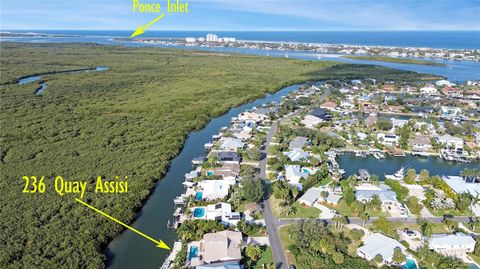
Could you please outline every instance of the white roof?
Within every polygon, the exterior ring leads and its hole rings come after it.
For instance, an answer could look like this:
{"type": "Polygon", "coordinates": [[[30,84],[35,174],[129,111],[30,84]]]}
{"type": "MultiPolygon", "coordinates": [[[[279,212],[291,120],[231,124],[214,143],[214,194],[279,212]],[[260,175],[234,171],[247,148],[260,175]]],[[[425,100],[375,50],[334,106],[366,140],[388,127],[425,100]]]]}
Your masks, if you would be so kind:
{"type": "Polygon", "coordinates": [[[284,155],[288,157],[291,161],[297,161],[308,158],[309,157],[309,153],[304,151],[296,148],[292,150],[284,153],[284,155]]]}
{"type": "Polygon", "coordinates": [[[315,203],[318,198],[319,198],[322,191],[321,189],[317,188],[310,188],[299,198],[299,202],[300,201],[311,204],[315,203]]]}
{"type": "Polygon", "coordinates": [[[397,202],[396,196],[395,192],[394,192],[390,190],[357,190],[355,194],[357,200],[370,199],[373,195],[377,195],[383,203],[384,202],[389,202],[387,201],[397,202]]]}
{"type": "Polygon", "coordinates": [[[429,242],[429,247],[432,248],[458,247],[462,247],[466,245],[474,244],[477,242],[470,236],[466,235],[462,233],[458,233],[454,234],[433,234],[430,239],[429,242]]]}
{"type": "Polygon", "coordinates": [[[380,233],[374,233],[368,236],[363,239],[364,245],[357,250],[361,252],[372,258],[379,254],[386,260],[391,261],[395,248],[398,247],[403,251],[407,250],[403,245],[396,240],[386,236],[380,233]]]}
{"type": "Polygon", "coordinates": [[[199,183],[199,184],[202,189],[204,198],[211,199],[223,198],[227,196],[230,186],[234,184],[229,180],[204,180],[199,183]]]}
{"type": "Polygon", "coordinates": [[[458,176],[443,176],[442,179],[447,183],[449,187],[453,189],[454,192],[458,194],[463,193],[469,193],[475,196],[475,195],[480,194],[480,183],[468,183],[464,181],[462,177],[458,176]]]}
{"type": "Polygon", "coordinates": [[[300,183],[298,182],[301,177],[306,178],[309,176],[309,175],[310,174],[301,172],[300,167],[299,165],[286,165],[285,167],[286,173],[286,177],[289,182],[290,180],[290,183],[300,183]]]}

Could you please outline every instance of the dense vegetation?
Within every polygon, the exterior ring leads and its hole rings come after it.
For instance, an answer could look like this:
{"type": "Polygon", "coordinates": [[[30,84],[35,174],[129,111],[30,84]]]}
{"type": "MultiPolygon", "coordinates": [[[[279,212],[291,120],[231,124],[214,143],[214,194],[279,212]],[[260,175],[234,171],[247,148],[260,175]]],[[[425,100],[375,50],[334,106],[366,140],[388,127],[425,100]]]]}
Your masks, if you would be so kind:
{"type": "Polygon", "coordinates": [[[441,66],[446,66],[446,64],[432,61],[424,60],[413,59],[397,58],[393,57],[377,56],[349,56],[351,55],[342,57],[359,60],[378,61],[405,64],[413,64],[422,65],[441,66]]]}
{"type": "Polygon", "coordinates": [[[1,147],[0,164],[1,176],[0,267],[75,268],[101,268],[106,261],[101,249],[113,238],[121,232],[122,227],[103,218],[92,215],[88,209],[77,205],[73,199],[76,195],[59,196],[53,190],[53,178],[59,174],[69,179],[93,181],[99,174],[108,178],[129,176],[129,193],[117,195],[95,195],[92,188],[88,189],[84,200],[127,223],[132,221],[143,200],[148,196],[154,184],[165,172],[171,159],[177,154],[189,132],[206,124],[208,120],[223,113],[228,109],[290,84],[308,80],[342,77],[380,76],[389,80],[400,76],[412,79],[429,78],[413,73],[369,66],[337,65],[331,62],[303,61],[290,59],[219,54],[154,48],[135,48],[81,44],[23,44],[1,43],[0,71],[1,147]],[[49,86],[41,96],[34,96],[38,83],[19,85],[15,83],[18,78],[39,73],[75,69],[107,65],[111,70],[93,73],[53,74],[42,76],[49,86]],[[44,175],[48,190],[43,194],[22,194],[24,183],[22,175],[44,175]]]}

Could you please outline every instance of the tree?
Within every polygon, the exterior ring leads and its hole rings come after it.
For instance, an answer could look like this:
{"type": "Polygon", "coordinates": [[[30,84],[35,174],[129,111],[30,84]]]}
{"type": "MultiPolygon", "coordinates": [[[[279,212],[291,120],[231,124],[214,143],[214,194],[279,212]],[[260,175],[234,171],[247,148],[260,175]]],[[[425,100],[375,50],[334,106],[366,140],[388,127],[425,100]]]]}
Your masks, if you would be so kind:
{"type": "Polygon", "coordinates": [[[260,160],[262,155],[261,156],[261,151],[256,147],[251,147],[253,148],[249,148],[246,150],[246,154],[249,160],[259,161],[260,160]]]}
{"type": "Polygon", "coordinates": [[[373,258],[373,261],[377,264],[381,264],[383,263],[383,259],[382,255],[378,254],[373,258]]]}
{"type": "Polygon", "coordinates": [[[258,260],[262,252],[259,246],[251,244],[248,244],[246,247],[245,252],[246,256],[251,259],[251,260],[256,261],[258,260]]]}
{"type": "Polygon", "coordinates": [[[476,216],[474,217],[470,217],[469,224],[472,231],[475,232],[476,228],[480,222],[480,218],[476,216]]]}
{"type": "Polygon", "coordinates": [[[395,247],[392,259],[393,262],[397,264],[401,264],[401,263],[405,262],[406,258],[406,256],[403,252],[400,247],[395,247]]]}
{"type": "Polygon", "coordinates": [[[407,206],[412,213],[416,215],[419,215],[422,209],[423,209],[423,205],[420,203],[419,202],[418,198],[413,196],[410,196],[407,200],[407,206]]]}
{"type": "Polygon", "coordinates": [[[425,245],[427,244],[429,239],[432,234],[433,230],[433,223],[427,220],[420,218],[417,221],[417,222],[420,227],[420,232],[422,233],[425,245]]]}
{"type": "Polygon", "coordinates": [[[393,125],[390,119],[384,119],[382,118],[377,120],[376,127],[380,130],[386,131],[392,129],[393,125]]]}
{"type": "Polygon", "coordinates": [[[362,212],[364,213],[360,214],[360,218],[362,221],[362,226],[365,227],[366,221],[369,220],[370,217],[368,212],[362,212]]]}
{"type": "Polygon", "coordinates": [[[283,214],[287,216],[294,215],[297,211],[296,207],[295,207],[292,205],[288,205],[284,206],[282,210],[283,214]]]}
{"type": "Polygon", "coordinates": [[[429,171],[426,169],[422,169],[420,172],[419,176],[419,180],[422,181],[426,181],[430,178],[429,171]]]}
{"type": "Polygon", "coordinates": [[[450,218],[444,218],[442,221],[442,222],[449,231],[451,232],[455,231],[458,227],[458,222],[450,218]]]}
{"type": "Polygon", "coordinates": [[[251,179],[247,179],[243,181],[242,180],[241,195],[242,199],[247,201],[249,202],[253,202],[257,203],[261,200],[264,195],[264,188],[263,184],[261,180],[251,179]]]}
{"type": "Polygon", "coordinates": [[[409,184],[415,184],[415,180],[417,176],[416,173],[415,169],[408,169],[404,179],[405,182],[409,184]]]}

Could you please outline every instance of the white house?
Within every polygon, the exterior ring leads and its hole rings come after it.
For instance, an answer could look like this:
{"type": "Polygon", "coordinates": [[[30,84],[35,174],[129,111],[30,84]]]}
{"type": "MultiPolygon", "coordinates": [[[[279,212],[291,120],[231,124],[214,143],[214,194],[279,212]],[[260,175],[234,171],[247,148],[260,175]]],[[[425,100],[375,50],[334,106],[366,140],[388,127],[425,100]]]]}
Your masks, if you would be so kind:
{"type": "Polygon", "coordinates": [[[318,117],[309,114],[308,116],[307,114],[301,122],[302,123],[307,127],[309,128],[313,128],[317,126],[319,124],[323,122],[324,120],[318,117]]]}
{"type": "Polygon", "coordinates": [[[429,87],[428,86],[420,88],[420,92],[422,93],[431,95],[438,94],[438,90],[434,87],[429,87]]]}
{"type": "Polygon", "coordinates": [[[438,143],[442,144],[447,148],[451,148],[455,150],[455,151],[459,149],[463,149],[463,146],[464,142],[462,138],[456,137],[446,134],[447,135],[443,135],[436,138],[438,143]]]}
{"type": "Polygon", "coordinates": [[[202,195],[203,199],[210,200],[222,199],[226,197],[228,194],[230,187],[235,184],[235,180],[229,179],[224,179],[222,180],[205,180],[201,181],[198,185],[202,191],[202,195]]]}
{"type": "Polygon", "coordinates": [[[413,151],[417,151],[424,152],[428,151],[433,148],[429,137],[421,135],[416,135],[415,137],[409,140],[409,142],[411,146],[413,151]]]}
{"type": "Polygon", "coordinates": [[[321,193],[323,190],[319,188],[311,187],[313,188],[308,189],[298,200],[299,203],[302,204],[306,205],[311,207],[312,206],[315,204],[321,195],[321,193]]]}
{"type": "Polygon", "coordinates": [[[288,157],[290,160],[295,162],[298,161],[306,160],[309,156],[309,153],[304,151],[301,149],[296,148],[292,150],[287,152],[284,152],[284,155],[288,157]]]}
{"type": "Polygon", "coordinates": [[[442,117],[447,118],[460,116],[462,112],[462,109],[458,107],[442,106],[441,109],[442,117]]]}
{"type": "Polygon", "coordinates": [[[227,137],[223,137],[225,138],[221,138],[221,142],[220,149],[227,151],[237,151],[237,149],[242,148],[246,145],[239,139],[227,137]]]}
{"type": "Polygon", "coordinates": [[[391,205],[399,203],[396,197],[396,193],[390,190],[358,190],[355,192],[356,200],[357,200],[363,203],[367,203],[367,202],[371,201],[374,195],[378,196],[383,205],[391,205]]]}
{"type": "Polygon", "coordinates": [[[353,109],[355,107],[353,102],[347,99],[343,99],[345,100],[341,100],[340,105],[340,107],[347,109],[353,109]]]}
{"type": "Polygon", "coordinates": [[[386,236],[380,233],[372,233],[372,234],[363,238],[363,245],[357,249],[357,255],[365,259],[370,260],[374,259],[376,255],[381,255],[383,259],[384,263],[388,264],[392,263],[392,260],[395,248],[400,248],[405,254],[406,249],[401,243],[396,240],[386,236]]]}
{"type": "Polygon", "coordinates": [[[474,251],[476,241],[470,236],[466,235],[462,233],[458,233],[454,234],[434,234],[430,237],[429,244],[429,248],[445,256],[451,256],[460,257],[466,254],[474,251]]]}
{"type": "Polygon", "coordinates": [[[244,112],[239,115],[239,120],[242,121],[246,121],[250,120],[258,123],[263,121],[268,117],[264,114],[262,114],[254,112],[244,112]]]}
{"type": "Polygon", "coordinates": [[[399,136],[393,133],[378,133],[377,135],[377,139],[379,142],[385,146],[390,147],[395,147],[397,144],[399,140],[399,136]]]}
{"type": "Polygon", "coordinates": [[[306,172],[302,172],[299,165],[286,165],[285,168],[286,173],[285,176],[288,182],[292,185],[300,189],[302,188],[302,184],[300,183],[300,179],[302,178],[306,178],[310,175],[306,172]]]}
{"type": "Polygon", "coordinates": [[[231,204],[227,203],[216,203],[218,204],[213,204],[202,207],[195,207],[191,208],[195,219],[199,219],[214,220],[222,222],[225,225],[236,225],[240,221],[241,217],[239,212],[232,212],[231,204]]]}

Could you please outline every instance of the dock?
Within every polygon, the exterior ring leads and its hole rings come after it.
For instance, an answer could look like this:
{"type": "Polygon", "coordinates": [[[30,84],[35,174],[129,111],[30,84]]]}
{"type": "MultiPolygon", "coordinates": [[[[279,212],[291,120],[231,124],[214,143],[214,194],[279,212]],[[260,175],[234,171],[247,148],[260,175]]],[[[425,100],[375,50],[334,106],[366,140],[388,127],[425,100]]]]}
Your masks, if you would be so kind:
{"type": "Polygon", "coordinates": [[[167,269],[171,268],[172,265],[174,260],[175,260],[177,254],[181,251],[182,247],[182,243],[179,241],[178,241],[174,243],[174,244],[171,252],[164,262],[160,268],[161,269],[167,269]]]}

